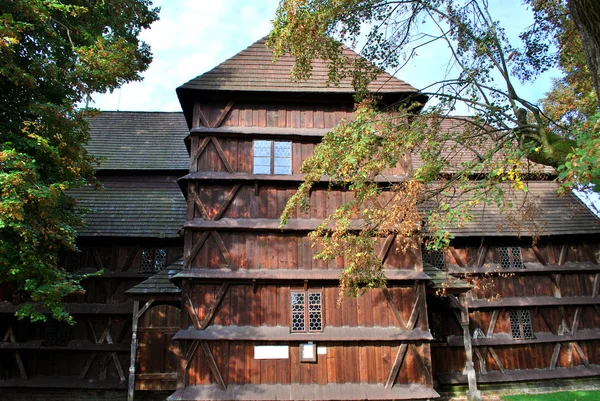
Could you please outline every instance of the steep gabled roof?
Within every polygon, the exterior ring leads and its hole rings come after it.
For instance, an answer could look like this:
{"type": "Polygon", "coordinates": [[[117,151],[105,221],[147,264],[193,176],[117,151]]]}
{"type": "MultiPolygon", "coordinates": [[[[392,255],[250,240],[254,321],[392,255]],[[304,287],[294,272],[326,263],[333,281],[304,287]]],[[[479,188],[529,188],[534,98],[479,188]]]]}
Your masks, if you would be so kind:
{"type": "MultiPolygon", "coordinates": [[[[327,63],[322,60],[314,60],[312,74],[308,80],[295,82],[291,81],[291,70],[294,63],[294,58],[288,55],[281,56],[277,61],[273,63],[273,51],[265,45],[267,38],[264,37],[247,48],[209,71],[193,79],[181,86],[176,90],[233,91],[282,92],[325,93],[355,93],[350,79],[345,79],[337,86],[327,86],[328,70],[327,63]]],[[[387,73],[383,73],[369,85],[369,91],[383,93],[414,93],[418,92],[415,88],[387,73]]],[[[360,57],[354,51],[343,45],[343,54],[352,57],[360,57]]]]}
{"type": "Polygon", "coordinates": [[[183,140],[189,133],[183,113],[179,112],[103,112],[89,119],[90,131],[90,140],[86,147],[89,153],[102,159],[97,170],[187,170],[189,166],[189,158],[183,140]]]}

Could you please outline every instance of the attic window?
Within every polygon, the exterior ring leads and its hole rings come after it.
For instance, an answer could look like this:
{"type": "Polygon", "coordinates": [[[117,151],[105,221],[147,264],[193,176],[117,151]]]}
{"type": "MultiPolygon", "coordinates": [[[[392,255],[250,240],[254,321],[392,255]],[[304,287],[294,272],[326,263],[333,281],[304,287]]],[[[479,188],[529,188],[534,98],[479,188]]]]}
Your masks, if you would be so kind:
{"type": "Polygon", "coordinates": [[[532,322],[531,318],[530,311],[525,309],[521,309],[519,310],[510,310],[509,313],[511,333],[513,339],[531,339],[535,338],[533,334],[532,326],[532,322]]]}
{"type": "Polygon", "coordinates": [[[322,312],[323,296],[321,291],[291,291],[291,316],[292,314],[291,329],[292,332],[319,332],[323,331],[323,319],[322,312]]]}
{"type": "Polygon", "coordinates": [[[518,270],[524,268],[522,260],[521,252],[520,247],[499,247],[500,258],[501,268],[504,270],[518,270]]]}
{"type": "Polygon", "coordinates": [[[440,250],[436,251],[423,249],[422,251],[423,265],[427,264],[443,270],[445,266],[444,252],[440,250]]]}
{"type": "Polygon", "coordinates": [[[166,267],[166,258],[167,254],[166,249],[162,248],[143,248],[142,251],[141,263],[139,273],[154,273],[158,272],[162,270],[166,267]]]}
{"type": "Polygon", "coordinates": [[[253,161],[253,174],[291,175],[291,160],[292,142],[286,142],[263,140],[255,140],[253,148],[254,152],[253,161]]]}

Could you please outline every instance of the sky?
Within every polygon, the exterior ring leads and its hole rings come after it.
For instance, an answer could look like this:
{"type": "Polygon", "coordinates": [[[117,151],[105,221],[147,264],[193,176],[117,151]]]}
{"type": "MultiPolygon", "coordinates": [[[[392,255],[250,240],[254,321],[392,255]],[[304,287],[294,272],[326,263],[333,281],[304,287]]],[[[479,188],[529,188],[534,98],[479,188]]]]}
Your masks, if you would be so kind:
{"type": "MultiPolygon", "coordinates": [[[[160,20],[154,23],[150,30],[142,31],[141,38],[151,45],[154,59],[148,70],[143,73],[144,81],[125,85],[111,94],[95,94],[91,105],[101,110],[142,111],[181,111],[175,92],[175,88],[211,69],[269,33],[279,0],[156,0],[153,5],[161,7],[160,20]]],[[[396,76],[417,88],[422,88],[431,83],[433,77],[440,77],[446,68],[446,57],[439,57],[445,50],[440,46],[423,49],[416,58],[410,61],[396,76]]],[[[500,20],[509,34],[514,36],[529,24],[528,13],[522,8],[520,0],[491,0],[490,5],[494,17],[500,20]]],[[[549,90],[554,71],[543,75],[530,84],[520,87],[522,97],[534,102],[549,90]]]]}

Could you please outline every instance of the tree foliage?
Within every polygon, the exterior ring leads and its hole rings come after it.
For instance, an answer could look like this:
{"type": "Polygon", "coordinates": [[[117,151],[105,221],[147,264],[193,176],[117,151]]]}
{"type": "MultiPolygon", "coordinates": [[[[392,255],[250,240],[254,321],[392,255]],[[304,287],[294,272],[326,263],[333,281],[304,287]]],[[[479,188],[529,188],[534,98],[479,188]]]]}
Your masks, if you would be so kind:
{"type": "Polygon", "coordinates": [[[303,79],[310,75],[312,58],[329,60],[331,84],[350,77],[355,86],[357,97],[356,116],[353,121],[344,122],[327,135],[303,167],[306,179],[281,216],[284,224],[295,206],[304,202],[313,184],[324,175],[330,176],[332,184],[353,191],[354,199],[341,207],[312,234],[313,241],[324,243],[317,257],[328,259],[345,252],[350,263],[342,274],[340,286],[355,296],[362,288],[382,283],[381,263],[373,251],[373,238],[393,233],[404,240],[404,246],[418,246],[421,239],[427,238],[427,246],[437,248],[445,246],[451,238],[448,228],[469,222],[471,209],[480,203],[491,204],[506,213],[517,206],[522,216],[510,219],[517,226],[527,224],[530,232],[536,226],[534,204],[514,205],[510,192],[527,190],[527,179],[544,172],[544,166],[557,167],[566,186],[588,185],[598,181],[599,148],[598,143],[597,105],[590,102],[592,84],[582,54],[582,46],[563,0],[526,0],[533,12],[533,24],[520,35],[521,43],[514,43],[493,16],[485,0],[416,0],[396,1],[374,0],[282,0],[269,41],[277,56],[287,52],[297,58],[292,78],[303,79]],[[366,86],[380,69],[397,72],[409,59],[435,42],[445,44],[450,54],[446,76],[422,90],[431,100],[423,112],[415,116],[414,104],[404,103],[385,108],[377,104],[377,95],[369,94],[366,86]],[[539,104],[520,96],[516,82],[534,80],[541,72],[557,66],[567,73],[544,102],[539,104]],[[419,155],[421,161],[403,183],[383,185],[373,181],[407,154],[419,155]],[[372,64],[341,55],[339,40],[352,44],[365,41],[360,54],[372,64]],[[454,111],[465,104],[474,115],[456,118],[454,111]]]}
{"type": "Polygon", "coordinates": [[[88,138],[85,116],[88,110],[78,110],[77,104],[87,99],[91,93],[112,90],[127,82],[141,80],[139,73],[147,68],[152,59],[149,47],[138,39],[139,33],[159,17],[149,0],[108,0],[95,2],[48,0],[1,0],[0,6],[0,161],[0,280],[18,302],[23,304],[17,315],[34,319],[44,319],[41,309],[33,303],[41,304],[57,319],[71,319],[61,304],[65,296],[82,291],[79,277],[71,275],[58,266],[58,252],[62,249],[75,250],[75,228],[83,222],[72,198],[64,193],[68,189],[88,185],[95,185],[93,159],[83,147],[88,138]]]}

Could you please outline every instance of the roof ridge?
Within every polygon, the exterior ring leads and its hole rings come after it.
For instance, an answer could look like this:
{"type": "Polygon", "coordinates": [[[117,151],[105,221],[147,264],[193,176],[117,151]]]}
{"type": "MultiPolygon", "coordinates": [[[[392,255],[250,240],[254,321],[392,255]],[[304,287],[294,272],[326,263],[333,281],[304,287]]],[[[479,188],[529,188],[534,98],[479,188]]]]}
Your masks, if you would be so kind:
{"type": "MultiPolygon", "coordinates": [[[[344,93],[353,94],[355,90],[349,77],[344,78],[337,85],[329,85],[323,78],[329,75],[327,60],[314,59],[311,75],[308,79],[299,81],[292,81],[291,76],[292,63],[296,61],[289,53],[278,57],[277,61],[273,62],[273,51],[266,46],[267,36],[264,36],[236,54],[220,63],[215,67],[192,79],[177,88],[178,93],[182,90],[217,91],[249,91],[256,92],[344,93]],[[247,57],[252,58],[252,62],[248,62],[247,57]]],[[[387,72],[382,71],[377,78],[369,84],[369,91],[383,93],[418,93],[417,89],[387,72]]],[[[345,44],[340,43],[344,56],[363,57],[345,44]]]]}

